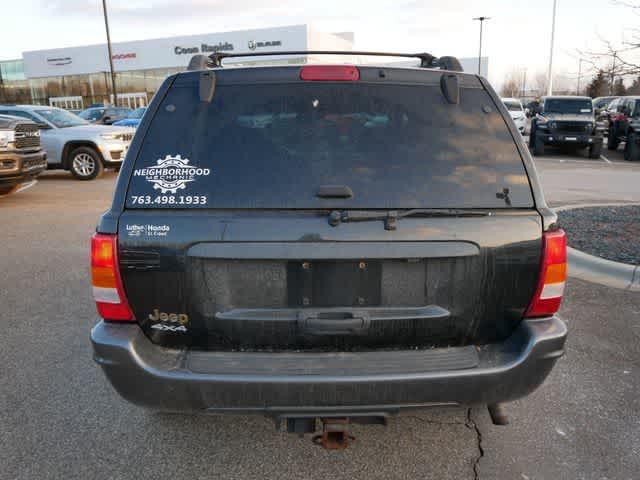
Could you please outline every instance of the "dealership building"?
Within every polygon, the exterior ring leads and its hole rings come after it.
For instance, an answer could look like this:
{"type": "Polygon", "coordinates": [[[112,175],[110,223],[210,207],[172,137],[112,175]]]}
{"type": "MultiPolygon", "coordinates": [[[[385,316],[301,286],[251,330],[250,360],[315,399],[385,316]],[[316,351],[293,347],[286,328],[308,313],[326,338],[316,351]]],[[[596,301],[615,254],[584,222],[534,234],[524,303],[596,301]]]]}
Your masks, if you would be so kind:
{"type": "MultiPolygon", "coordinates": [[[[162,82],[168,75],[185,70],[192,55],[218,52],[243,53],[266,51],[353,50],[354,36],[352,32],[326,33],[318,31],[307,25],[290,26],[195,35],[116,43],[112,43],[112,57],[116,78],[118,104],[131,107],[145,106],[162,82]]],[[[81,109],[95,103],[110,103],[110,77],[107,44],[23,52],[22,59],[0,61],[0,103],[26,103],[52,105],[72,109],[81,109]]],[[[316,58],[312,55],[288,56],[273,56],[265,57],[230,59],[224,63],[258,64],[263,63],[296,64],[320,61],[328,61],[326,57],[316,58]]],[[[474,72],[477,68],[477,59],[461,59],[464,68],[474,72]]],[[[483,58],[483,74],[486,75],[487,60],[483,58]]]]}

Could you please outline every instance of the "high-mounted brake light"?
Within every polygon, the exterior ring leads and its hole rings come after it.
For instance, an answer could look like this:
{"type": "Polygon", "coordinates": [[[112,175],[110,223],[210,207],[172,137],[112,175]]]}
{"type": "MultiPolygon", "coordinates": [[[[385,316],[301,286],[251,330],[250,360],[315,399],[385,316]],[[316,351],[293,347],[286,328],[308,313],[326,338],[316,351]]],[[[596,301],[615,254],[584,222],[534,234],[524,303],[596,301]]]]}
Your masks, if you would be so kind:
{"type": "Polygon", "coordinates": [[[357,81],[360,77],[360,73],[357,67],[344,65],[309,65],[307,66],[303,66],[300,71],[300,77],[302,80],[313,81],[357,81]]]}
{"type": "Polygon", "coordinates": [[[118,266],[117,245],[117,236],[95,233],[91,239],[91,260],[93,293],[99,315],[106,320],[123,321],[134,321],[135,319],[126,297],[123,287],[118,266]]]}
{"type": "Polygon", "coordinates": [[[539,280],[535,294],[530,305],[524,316],[528,318],[550,316],[557,312],[560,306],[562,300],[567,274],[567,248],[566,233],[561,229],[543,233],[543,255],[539,280]]]}

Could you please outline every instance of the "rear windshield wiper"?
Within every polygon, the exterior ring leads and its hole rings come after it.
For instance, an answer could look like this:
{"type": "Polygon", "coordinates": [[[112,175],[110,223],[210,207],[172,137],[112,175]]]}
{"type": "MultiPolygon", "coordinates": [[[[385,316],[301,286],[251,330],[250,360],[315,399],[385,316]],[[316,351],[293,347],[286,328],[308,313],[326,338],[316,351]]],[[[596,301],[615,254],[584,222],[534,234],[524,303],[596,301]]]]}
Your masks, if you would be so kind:
{"type": "Polygon", "coordinates": [[[491,212],[485,212],[460,209],[411,209],[402,211],[390,210],[379,211],[361,210],[346,210],[342,211],[336,210],[330,212],[328,219],[329,224],[334,227],[342,223],[376,220],[384,220],[385,224],[385,230],[396,230],[396,223],[398,219],[411,216],[430,217],[479,217],[491,215],[491,212]]]}

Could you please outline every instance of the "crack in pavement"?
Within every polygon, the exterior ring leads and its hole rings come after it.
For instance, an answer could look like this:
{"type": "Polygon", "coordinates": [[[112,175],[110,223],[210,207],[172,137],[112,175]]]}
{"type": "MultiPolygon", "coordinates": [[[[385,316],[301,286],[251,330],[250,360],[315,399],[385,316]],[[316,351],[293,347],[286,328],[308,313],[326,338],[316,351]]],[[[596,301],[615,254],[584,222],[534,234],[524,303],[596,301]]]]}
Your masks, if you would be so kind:
{"type": "Polygon", "coordinates": [[[424,418],[417,416],[404,415],[398,418],[401,420],[415,420],[424,423],[428,424],[447,425],[461,425],[468,426],[467,421],[461,422],[452,422],[433,420],[424,418]]]}
{"type": "Polygon", "coordinates": [[[467,416],[466,427],[470,429],[475,431],[477,442],[478,451],[479,453],[475,460],[473,464],[474,479],[477,480],[479,479],[479,464],[484,455],[484,449],[482,445],[482,434],[479,428],[476,423],[472,418],[471,414],[472,410],[470,407],[467,411],[467,416]]]}

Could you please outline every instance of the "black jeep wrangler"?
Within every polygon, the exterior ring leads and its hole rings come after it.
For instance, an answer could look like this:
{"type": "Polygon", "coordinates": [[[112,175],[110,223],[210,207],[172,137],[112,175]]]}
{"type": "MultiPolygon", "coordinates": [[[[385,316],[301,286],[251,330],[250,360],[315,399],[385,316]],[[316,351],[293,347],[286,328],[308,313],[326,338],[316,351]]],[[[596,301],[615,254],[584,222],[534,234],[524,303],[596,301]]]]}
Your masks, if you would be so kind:
{"type": "Polygon", "coordinates": [[[601,128],[596,124],[593,108],[592,101],[589,97],[565,96],[542,97],[541,109],[532,121],[529,145],[534,155],[539,156],[544,155],[546,145],[551,145],[573,150],[588,148],[589,158],[599,158],[602,150],[603,137],[601,128]]]}
{"type": "Polygon", "coordinates": [[[404,409],[446,405],[488,404],[496,422],[501,422],[500,403],[525,396],[541,384],[563,352],[567,329],[557,315],[566,276],[566,239],[544,199],[531,157],[504,105],[484,77],[462,73],[456,59],[419,54],[421,68],[393,68],[386,66],[318,65],[222,68],[219,63],[230,54],[216,53],[208,60],[194,59],[190,70],[166,78],[138,129],[119,176],[111,208],[101,218],[92,241],[93,290],[100,320],[91,333],[95,359],[119,393],[134,404],[165,410],[268,414],[298,433],[314,431],[317,417],[325,421],[325,447],[345,432],[349,420],[378,421],[404,409]]]}

